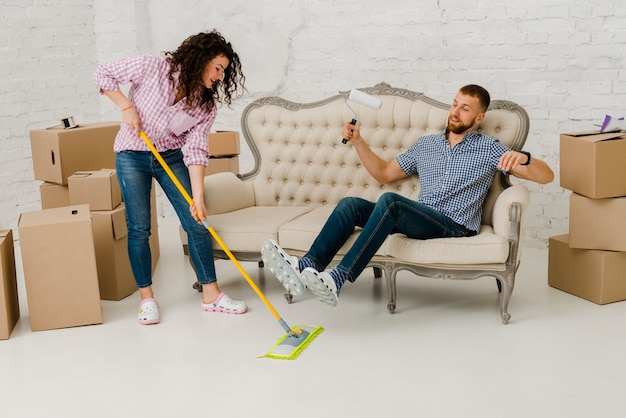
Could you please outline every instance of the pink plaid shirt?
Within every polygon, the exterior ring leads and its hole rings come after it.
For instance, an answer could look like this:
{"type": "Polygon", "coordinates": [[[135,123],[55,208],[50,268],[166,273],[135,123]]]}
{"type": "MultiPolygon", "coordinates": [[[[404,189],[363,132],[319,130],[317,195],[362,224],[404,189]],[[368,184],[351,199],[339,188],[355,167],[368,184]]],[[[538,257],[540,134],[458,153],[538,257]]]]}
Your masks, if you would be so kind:
{"type": "MultiPolygon", "coordinates": [[[[94,80],[100,91],[120,91],[120,84],[132,83],[129,93],[129,98],[137,110],[143,124],[142,128],[160,152],[175,149],[179,149],[186,145],[184,161],[186,165],[208,165],[208,135],[218,113],[216,107],[209,113],[198,107],[185,109],[184,99],[173,105],[178,85],[178,74],[174,74],[174,82],[168,80],[169,63],[165,57],[149,55],[142,55],[111,62],[101,66],[94,72],[94,80]]],[[[125,150],[148,151],[146,144],[127,125],[122,124],[114,144],[114,151],[119,152],[125,150]]]]}

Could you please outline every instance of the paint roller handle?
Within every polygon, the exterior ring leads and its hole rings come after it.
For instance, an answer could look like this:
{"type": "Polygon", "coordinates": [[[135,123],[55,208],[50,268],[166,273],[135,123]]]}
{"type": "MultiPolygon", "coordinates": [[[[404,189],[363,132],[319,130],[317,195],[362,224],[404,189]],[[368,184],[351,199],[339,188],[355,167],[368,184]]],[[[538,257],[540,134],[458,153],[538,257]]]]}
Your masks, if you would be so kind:
{"type": "MultiPolygon", "coordinates": [[[[356,125],[357,120],[353,118],[350,123],[352,125],[356,125]]],[[[343,145],[344,143],[345,145],[348,141],[348,139],[344,138],[342,140],[343,145]]]]}

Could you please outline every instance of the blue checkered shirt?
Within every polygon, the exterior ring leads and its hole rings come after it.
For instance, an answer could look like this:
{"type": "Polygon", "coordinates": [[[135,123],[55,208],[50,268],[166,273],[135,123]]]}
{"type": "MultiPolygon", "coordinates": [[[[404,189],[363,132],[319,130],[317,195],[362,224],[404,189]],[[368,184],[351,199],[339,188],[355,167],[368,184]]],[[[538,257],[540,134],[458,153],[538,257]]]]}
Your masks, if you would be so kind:
{"type": "Polygon", "coordinates": [[[472,131],[465,136],[462,142],[451,148],[444,132],[438,134],[423,136],[409,149],[396,157],[402,169],[409,175],[419,175],[421,189],[417,201],[435,209],[472,231],[480,230],[483,203],[497,170],[497,166],[501,155],[510,149],[495,138],[472,131]]]}

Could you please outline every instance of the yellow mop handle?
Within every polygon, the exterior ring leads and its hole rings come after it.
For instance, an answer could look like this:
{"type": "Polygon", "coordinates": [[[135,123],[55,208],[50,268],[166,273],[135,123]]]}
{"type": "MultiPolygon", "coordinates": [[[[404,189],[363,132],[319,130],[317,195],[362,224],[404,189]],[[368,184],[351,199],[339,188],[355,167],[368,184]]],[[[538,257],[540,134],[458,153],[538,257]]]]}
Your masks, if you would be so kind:
{"type": "MultiPolygon", "coordinates": [[[[283,328],[286,326],[279,315],[237,260],[223,242],[212,227],[208,223],[205,219],[201,219],[199,213],[196,211],[198,217],[208,229],[212,236],[234,264],[252,288],[257,294],[277,320],[281,321],[283,328]]],[[[151,142],[145,133],[141,130],[140,135],[152,153],[154,155],[190,206],[195,204],[193,200],[173,173],[156,148],[151,142]]],[[[291,331],[287,325],[287,331],[291,333],[291,331]]]]}

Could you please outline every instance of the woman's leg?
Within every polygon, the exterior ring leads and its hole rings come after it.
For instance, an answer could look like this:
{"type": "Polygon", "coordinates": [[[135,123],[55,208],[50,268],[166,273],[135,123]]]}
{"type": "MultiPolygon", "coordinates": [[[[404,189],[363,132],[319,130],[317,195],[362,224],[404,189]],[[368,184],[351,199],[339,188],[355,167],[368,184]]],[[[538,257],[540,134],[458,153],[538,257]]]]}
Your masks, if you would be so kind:
{"type": "MultiPolygon", "coordinates": [[[[202,286],[203,294],[203,301],[201,305],[202,311],[236,314],[247,312],[247,305],[243,301],[233,300],[219,289],[216,276],[212,243],[212,238],[207,228],[193,217],[189,209],[190,205],[156,159],[153,163],[156,177],[177,214],[182,225],[188,236],[188,246],[190,258],[198,279],[202,286]]],[[[187,193],[191,195],[191,187],[188,169],[183,162],[183,153],[179,150],[161,153],[163,158],[187,193]]]]}
{"type": "MultiPolygon", "coordinates": [[[[197,275],[198,281],[202,284],[206,284],[216,282],[216,278],[212,240],[209,232],[206,227],[194,219],[189,210],[189,204],[165,171],[155,158],[154,163],[155,176],[173,207],[188,237],[189,254],[197,275]]],[[[186,191],[191,197],[191,187],[188,169],[183,162],[183,153],[179,150],[161,153],[163,158],[186,191]]]]}
{"type": "Polygon", "coordinates": [[[128,252],[133,275],[141,294],[142,300],[153,297],[151,288],[152,282],[152,263],[149,242],[151,224],[150,219],[150,198],[152,179],[150,154],[139,152],[124,151],[116,154],[116,171],[124,202],[128,227],[128,252]]]}
{"type": "MultiPolygon", "coordinates": [[[[215,269],[212,237],[206,227],[194,219],[189,210],[189,204],[155,158],[155,175],[177,214],[183,228],[187,234],[189,255],[199,282],[202,286],[204,304],[210,304],[216,301],[221,294],[217,281],[215,269]]],[[[179,150],[161,153],[163,158],[185,190],[191,196],[191,187],[188,169],[183,162],[183,153],[179,150]]],[[[243,302],[229,300],[229,304],[237,304],[238,308],[232,308],[231,313],[241,313],[235,311],[244,309],[243,302]]]]}

